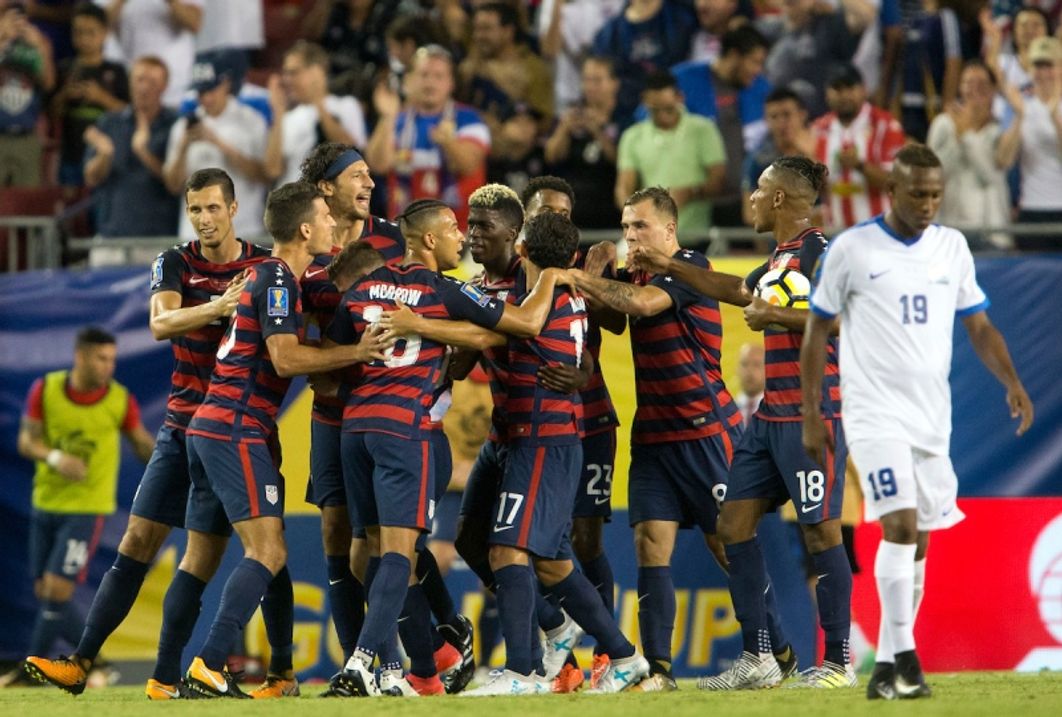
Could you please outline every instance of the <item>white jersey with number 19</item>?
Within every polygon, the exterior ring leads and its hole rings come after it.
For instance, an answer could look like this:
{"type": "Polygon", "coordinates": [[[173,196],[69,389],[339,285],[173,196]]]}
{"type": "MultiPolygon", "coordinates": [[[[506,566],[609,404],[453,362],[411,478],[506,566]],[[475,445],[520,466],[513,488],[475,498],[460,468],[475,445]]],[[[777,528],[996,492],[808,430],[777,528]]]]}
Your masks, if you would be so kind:
{"type": "Polygon", "coordinates": [[[841,316],[840,365],[844,428],[848,441],[898,441],[932,454],[947,455],[951,429],[951,403],[949,382],[955,318],[985,310],[990,303],[977,283],[973,259],[963,234],[951,228],[931,224],[917,239],[905,239],[897,235],[880,216],[837,235],[821,261],[818,280],[811,298],[811,310],[823,317],[841,316]]]}

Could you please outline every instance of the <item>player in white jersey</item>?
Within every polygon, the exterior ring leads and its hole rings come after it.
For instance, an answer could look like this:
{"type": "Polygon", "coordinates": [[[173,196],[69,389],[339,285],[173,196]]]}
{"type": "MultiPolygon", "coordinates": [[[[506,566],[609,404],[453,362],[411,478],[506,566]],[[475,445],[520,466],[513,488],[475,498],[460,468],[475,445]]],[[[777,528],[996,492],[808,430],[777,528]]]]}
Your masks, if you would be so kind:
{"type": "Polygon", "coordinates": [[[1033,422],[1033,406],[1012,364],[1005,341],[984,312],[990,303],[976,281],[974,263],[964,236],[959,231],[931,223],[942,201],[944,187],[940,159],[924,145],[908,145],[897,154],[887,187],[892,204],[887,214],[847,230],[834,239],[822,261],[801,350],[804,446],[819,461],[829,441],[819,414],[826,339],[835,316],[841,316],[840,362],[844,428],[850,452],[861,475],[867,519],[880,521],[884,535],[875,560],[875,574],[882,614],[876,666],[868,686],[868,698],[908,698],[930,696],[915,650],[912,626],[923,594],[928,531],[948,528],[964,518],[956,503],[958,483],[948,453],[951,425],[950,372],[954,318],[959,316],[979,357],[1004,386],[1011,416],[1022,418],[1016,434],[1022,435],[1033,422]]]}

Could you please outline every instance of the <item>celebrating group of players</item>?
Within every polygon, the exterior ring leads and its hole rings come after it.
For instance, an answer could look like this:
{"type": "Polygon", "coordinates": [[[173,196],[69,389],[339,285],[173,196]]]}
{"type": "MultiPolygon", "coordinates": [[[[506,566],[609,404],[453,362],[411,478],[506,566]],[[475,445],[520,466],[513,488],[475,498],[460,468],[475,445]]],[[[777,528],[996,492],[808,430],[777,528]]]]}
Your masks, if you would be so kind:
{"type": "MultiPolygon", "coordinates": [[[[840,261],[810,218],[826,169],[805,158],[783,157],[766,169],[752,198],[756,227],[778,241],[772,256],[746,279],[714,272],[703,255],[678,246],[676,203],[661,187],[635,191],[623,209],[621,229],[630,249],[625,268],[617,270],[614,244],[602,243],[583,253],[570,217],[576,197],[563,179],[536,177],[521,196],[501,184],[483,186],[470,197],[466,242],[484,272],[469,284],[449,279],[466,241],[451,208],[436,200],[415,201],[392,224],[368,212],[373,183],[365,160],[351,147],[331,143],[318,146],[303,164],[301,181],[279,187],[268,199],[264,221],[275,242],[272,254],[237,238],[231,224],[238,208],[231,181],[220,169],[196,171],[186,184],[187,213],[198,239],[161,254],[152,267],[151,330],[174,345],[175,367],[166,420],[136,496],[117,559],[100,585],[75,654],[57,660],[29,657],[27,671],[77,695],[103,643],[128,614],[153,559],[173,526],[188,530],[188,546],[165,598],[156,669],[146,688],[148,698],[245,697],[225,665],[239,632],[260,604],[271,649],[267,680],[248,695],[261,699],[299,694],[292,664],[293,597],[283,530],[284,485],[275,418],[293,375],[310,374],[315,392],[308,500],[319,506],[333,620],[347,661],[325,693],[333,696],[512,695],[575,689],[585,679],[570,654],[585,633],[596,641],[589,691],[672,691],[671,648],[676,606],[670,566],[678,528],[697,526],[729,579],[744,650],[731,668],[698,684],[709,691],[777,686],[850,687],[857,683],[848,658],[851,576],[839,524],[847,446],[841,425],[836,314],[841,317],[842,354],[850,350],[847,323],[872,295],[840,261]],[[465,487],[456,548],[497,600],[507,662],[482,685],[466,690],[474,672],[471,625],[457,612],[425,540],[434,507],[450,482],[450,449],[441,427],[452,381],[464,378],[478,361],[491,377],[493,427],[465,487]],[[630,326],[638,405],[632,429],[629,508],[637,559],[641,654],[620,630],[613,611],[614,581],[600,533],[609,515],[617,420],[598,363],[602,328],[619,333],[630,326]],[[762,515],[792,498],[818,580],[817,603],[826,646],[823,663],[796,676],[797,658],[785,637],[755,531],[762,515]],[[767,383],[763,403],[747,430],[722,378],[720,301],[742,307],[749,327],[765,333],[767,383]],[[199,615],[202,591],[215,572],[234,529],[245,554],[228,578],[208,638],[185,671],[179,661],[199,615]],[[821,286],[810,312],[767,304],[753,294],[761,275],[782,266],[812,277],[821,263],[821,286]]],[[[874,383],[874,360],[857,370],[855,423],[846,398],[848,437],[885,537],[876,568],[886,616],[868,696],[890,698],[928,695],[913,646],[914,570],[924,563],[924,531],[957,523],[954,476],[944,450],[892,433],[886,445],[863,387],[874,383]]],[[[870,267],[870,287],[909,296],[895,342],[919,344],[959,312],[986,362],[1008,387],[1008,399],[1028,427],[1032,409],[984,306],[961,235],[925,240],[941,194],[939,163],[924,147],[901,150],[894,171],[894,208],[876,225],[883,269],[870,267]],[[933,251],[931,295],[910,293],[927,281],[920,251],[933,251]]],[[[925,381],[936,389],[943,355],[923,351],[925,381]]],[[[839,255],[860,251],[842,234],[839,255]]]]}

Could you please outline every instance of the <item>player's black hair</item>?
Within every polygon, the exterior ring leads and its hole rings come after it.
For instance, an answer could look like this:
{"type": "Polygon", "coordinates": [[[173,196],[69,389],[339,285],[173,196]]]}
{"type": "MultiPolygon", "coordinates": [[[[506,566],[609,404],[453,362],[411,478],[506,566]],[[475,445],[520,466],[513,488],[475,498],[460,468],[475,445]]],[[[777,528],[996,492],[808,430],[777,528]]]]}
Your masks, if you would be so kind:
{"type": "Polygon", "coordinates": [[[645,83],[644,91],[658,91],[666,89],[674,89],[678,92],[678,84],[676,79],[672,73],[665,69],[661,69],[651,72],[647,77],[645,83]]]}
{"type": "Polygon", "coordinates": [[[519,232],[524,223],[524,206],[515,191],[507,186],[495,183],[491,183],[476,189],[470,196],[468,200],[468,209],[485,209],[497,212],[501,219],[511,228],[519,232]]]}
{"type": "Polygon", "coordinates": [[[769,93],[765,99],[765,105],[785,101],[792,101],[796,103],[799,108],[806,111],[806,106],[804,101],[799,94],[790,88],[785,86],[781,86],[774,89],[769,93]]]}
{"type": "Polygon", "coordinates": [[[895,163],[903,165],[907,167],[930,168],[940,168],[942,164],[938,156],[930,148],[923,144],[912,143],[904,146],[895,156],[895,163]]]}
{"type": "Polygon", "coordinates": [[[1051,20],[1047,12],[1038,6],[1027,4],[1015,11],[1011,17],[1011,28],[1016,23],[1018,16],[1024,13],[1033,13],[1039,15],[1043,21],[1046,29],[1046,35],[1050,36],[1054,33],[1051,20]]]}
{"type": "Polygon", "coordinates": [[[293,241],[299,233],[300,226],[311,221],[314,208],[314,200],[323,196],[319,189],[308,182],[297,181],[285,184],[271,192],[267,198],[264,219],[265,226],[276,243],[284,244],[293,241]]]}
{"type": "Polygon", "coordinates": [[[73,17],[85,17],[93,19],[100,23],[106,28],[108,25],[108,20],[106,12],[104,8],[90,1],[87,0],[78,4],[73,11],[73,17]]]}
{"type": "Polygon", "coordinates": [[[590,54],[585,56],[580,64],[580,71],[590,61],[605,67],[612,78],[617,78],[617,74],[615,61],[611,56],[600,54],[590,54]]]}
{"type": "Polygon", "coordinates": [[[975,57],[964,62],[960,73],[960,77],[967,69],[976,68],[982,69],[987,75],[993,87],[998,87],[998,79],[996,73],[989,64],[979,57],[975,57]]]}
{"type": "Polygon", "coordinates": [[[784,156],[772,162],[771,167],[796,175],[810,187],[814,196],[818,196],[825,184],[829,171],[826,165],[803,156],[784,156]]]}
{"type": "Polygon", "coordinates": [[[525,187],[520,196],[523,207],[526,210],[534,196],[539,192],[543,190],[555,191],[563,194],[567,196],[574,210],[575,203],[575,196],[574,191],[570,184],[563,178],[551,175],[544,175],[532,178],[525,187]]]}
{"type": "Polygon", "coordinates": [[[765,50],[769,49],[769,44],[764,35],[750,25],[746,24],[728,31],[723,35],[721,41],[720,56],[724,57],[733,50],[743,57],[761,48],[765,50]]]}
{"type": "Polygon", "coordinates": [[[98,326],[91,325],[81,329],[76,336],[75,343],[75,349],[81,349],[91,346],[116,344],[116,340],[115,336],[98,326]]]}
{"type": "Polygon", "coordinates": [[[186,202],[188,193],[192,191],[200,191],[211,186],[220,186],[225,203],[230,206],[235,200],[235,191],[233,181],[228,173],[219,168],[212,167],[198,170],[192,173],[186,181],[184,191],[186,202]]]}
{"type": "Polygon", "coordinates": [[[435,199],[421,199],[410,203],[406,208],[396,219],[404,238],[408,240],[419,239],[424,232],[427,225],[435,218],[439,211],[451,208],[446,203],[435,199]]]}
{"type": "Polygon", "coordinates": [[[335,283],[342,277],[350,277],[356,281],[385,263],[382,254],[369,243],[362,241],[353,241],[345,246],[330,262],[327,269],[330,279],[335,283]]]}
{"type": "Polygon", "coordinates": [[[540,268],[568,268],[579,245],[579,232],[571,220],[560,214],[550,212],[538,215],[527,222],[524,231],[524,246],[529,260],[540,268]]]}
{"type": "Polygon", "coordinates": [[[678,213],[677,205],[667,189],[660,186],[653,186],[637,190],[625,201],[624,206],[632,206],[647,201],[651,201],[656,211],[665,215],[677,223],[678,213]]]}
{"type": "Polygon", "coordinates": [[[474,8],[473,14],[487,12],[491,12],[497,14],[501,27],[510,27],[514,29],[514,33],[519,34],[520,30],[520,18],[517,12],[511,5],[501,2],[488,2],[474,8]]]}
{"type": "Polygon", "coordinates": [[[335,160],[346,151],[350,150],[359,151],[354,146],[335,142],[326,142],[316,146],[306,157],[300,165],[300,180],[316,185],[318,181],[327,180],[326,172],[335,160]]]}

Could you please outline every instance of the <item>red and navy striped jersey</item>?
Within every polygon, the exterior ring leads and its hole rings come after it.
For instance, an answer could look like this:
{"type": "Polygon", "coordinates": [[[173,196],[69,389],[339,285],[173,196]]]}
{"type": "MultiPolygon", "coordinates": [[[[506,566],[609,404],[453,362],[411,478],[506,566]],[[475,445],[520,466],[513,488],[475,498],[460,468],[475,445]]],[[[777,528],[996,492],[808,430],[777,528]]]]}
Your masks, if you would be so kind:
{"type": "MultiPolygon", "coordinates": [[[[592,318],[588,316],[588,327],[585,338],[585,347],[595,361],[588,383],[579,393],[582,406],[580,433],[585,437],[611,430],[620,424],[606,385],[599,361],[602,342],[601,328],[592,318]]],[[[585,251],[580,250],[575,266],[582,269],[585,264],[585,251]]]]}
{"type": "MultiPolygon", "coordinates": [[[[670,308],[654,316],[630,319],[630,333],[635,369],[637,408],[632,429],[632,442],[645,444],[694,440],[714,435],[741,424],[741,414],[726,388],[721,374],[720,361],[722,330],[718,302],[701,294],[670,275],[650,275],[643,272],[630,273],[623,271],[620,278],[640,286],[652,285],[666,292],[674,302],[670,308]]],[[[705,256],[697,252],[680,249],[672,257],[709,270],[710,265],[705,256]]]]}
{"type": "Polygon", "coordinates": [[[265,441],[276,431],[276,416],[292,379],[277,376],[265,342],[271,335],[292,334],[302,337],[301,303],[298,281],[284,261],[273,256],[249,269],[248,284],[240,295],[239,304],[217,353],[217,359],[207,395],[188,427],[188,433],[227,440],[252,442],[265,441]]]}
{"type": "MultiPolygon", "coordinates": [[[[458,282],[430,270],[421,263],[402,266],[386,266],[371,273],[345,294],[326,335],[337,344],[353,344],[369,326],[378,321],[382,312],[394,309],[399,301],[415,312],[430,318],[465,320],[490,328],[497,324],[503,312],[503,303],[484,293],[472,285],[458,282]]],[[[343,412],[343,430],[349,432],[380,432],[418,440],[431,421],[430,408],[440,376],[446,351],[446,345],[415,335],[398,342],[385,361],[375,361],[362,367],[360,381],[352,389],[343,412]]]]}
{"type": "MultiPolygon", "coordinates": [[[[151,273],[151,292],[176,291],[182,296],[181,308],[195,307],[208,302],[223,294],[233,277],[245,269],[269,257],[270,251],[239,239],[241,246],[240,255],[234,262],[221,264],[213,263],[204,257],[198,240],[174,247],[160,254],[153,262],[151,273]]],[[[219,319],[207,325],[170,339],[175,360],[165,418],[166,424],[179,429],[186,428],[196,410],[205,398],[214,366],[218,347],[225,333],[227,320],[219,319]]]]}
{"type": "MultiPolygon", "coordinates": [[[[506,440],[508,432],[505,415],[505,403],[509,381],[508,376],[509,351],[507,346],[489,348],[482,353],[481,366],[487,374],[491,392],[493,405],[491,425],[488,440],[499,442],[506,440]]],[[[507,303],[516,303],[516,298],[526,292],[526,280],[519,257],[514,255],[504,276],[494,281],[489,281],[485,273],[473,279],[472,283],[485,293],[507,303]]]]}
{"type": "MultiPolygon", "coordinates": [[[[765,365],[765,385],[764,396],[756,415],[766,420],[781,421],[801,421],[800,349],[803,336],[802,332],[769,328],[764,329],[765,365]]],[[[787,268],[799,272],[813,282],[817,263],[826,249],[827,240],[819,227],[806,230],[796,237],[778,246],[769,259],[746,277],[746,285],[752,292],[764,274],[771,270],[787,268]]],[[[836,418],[841,416],[837,338],[831,337],[827,343],[827,351],[821,410],[823,418],[836,418]]]]}
{"type": "MultiPolygon", "coordinates": [[[[333,247],[331,252],[317,256],[300,279],[303,309],[317,326],[319,334],[323,336],[339,305],[342,294],[330,280],[327,268],[336,254],[340,251],[340,247],[333,247]]],[[[386,263],[401,263],[405,254],[406,244],[397,224],[371,215],[365,221],[358,241],[366,242],[381,253],[386,263]]],[[[312,420],[336,426],[341,425],[343,408],[346,402],[343,398],[320,396],[315,393],[312,410],[312,420]]]]}
{"type": "Polygon", "coordinates": [[[554,289],[552,308],[539,335],[528,339],[511,338],[508,344],[509,354],[509,383],[505,405],[509,440],[529,440],[539,444],[569,444],[580,442],[579,417],[581,413],[578,394],[560,393],[549,390],[539,383],[537,374],[540,367],[561,365],[580,366],[587,325],[586,300],[563,287],[558,287],[554,289]]]}

